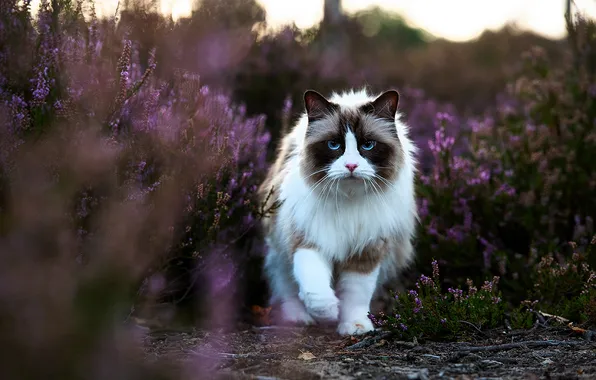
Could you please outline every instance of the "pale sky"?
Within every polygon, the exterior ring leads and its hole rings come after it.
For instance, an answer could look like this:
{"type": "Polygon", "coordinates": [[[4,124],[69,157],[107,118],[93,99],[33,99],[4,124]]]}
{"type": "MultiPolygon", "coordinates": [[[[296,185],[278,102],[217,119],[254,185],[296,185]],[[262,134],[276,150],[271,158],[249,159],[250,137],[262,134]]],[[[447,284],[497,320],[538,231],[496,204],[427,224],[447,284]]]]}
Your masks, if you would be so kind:
{"type": "MultiPolygon", "coordinates": [[[[478,36],[485,29],[498,29],[507,22],[516,22],[521,29],[530,29],[545,36],[559,38],[565,36],[565,28],[563,16],[566,0],[343,0],[344,11],[352,12],[375,5],[400,13],[411,25],[423,28],[436,36],[459,41],[467,40],[478,36]]],[[[256,0],[265,7],[268,17],[268,24],[275,28],[285,23],[295,22],[297,26],[302,28],[311,26],[322,19],[324,0],[256,0]]],[[[171,13],[174,19],[188,15],[192,8],[193,0],[161,0],[161,8],[164,13],[171,13]]],[[[592,17],[596,17],[596,0],[574,0],[577,7],[592,17]]],[[[119,0],[96,0],[96,6],[100,14],[113,13],[119,0]]],[[[39,0],[33,1],[35,8],[39,0]]]]}

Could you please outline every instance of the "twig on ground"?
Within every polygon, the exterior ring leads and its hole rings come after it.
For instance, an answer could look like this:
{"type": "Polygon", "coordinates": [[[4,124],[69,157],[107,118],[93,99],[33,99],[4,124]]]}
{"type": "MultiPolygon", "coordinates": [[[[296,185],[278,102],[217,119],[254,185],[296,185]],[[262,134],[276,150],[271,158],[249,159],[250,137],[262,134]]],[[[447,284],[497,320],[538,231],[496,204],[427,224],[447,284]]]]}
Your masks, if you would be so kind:
{"type": "Polygon", "coordinates": [[[219,353],[215,352],[211,353],[199,352],[191,350],[193,354],[200,356],[212,358],[224,358],[235,359],[252,357],[267,358],[271,358],[281,355],[274,353],[257,353],[259,352],[251,353],[238,354],[234,353],[219,353]]]}
{"type": "Polygon", "coordinates": [[[252,329],[256,331],[269,330],[285,330],[294,331],[298,330],[298,331],[306,329],[306,327],[302,326],[294,326],[274,325],[271,325],[267,326],[252,326],[252,329]]]}
{"type": "Polygon", "coordinates": [[[456,351],[461,352],[468,352],[491,351],[499,351],[512,349],[516,348],[533,347],[543,347],[565,345],[574,345],[585,344],[585,342],[575,341],[559,341],[550,340],[546,341],[529,341],[487,346],[483,346],[463,348],[456,351]]]}
{"type": "Polygon", "coordinates": [[[541,324],[546,326],[547,322],[546,320],[540,312],[535,312],[535,314],[538,320],[541,324]]]}
{"type": "Polygon", "coordinates": [[[565,324],[570,322],[570,320],[556,315],[550,314],[540,311],[537,313],[544,317],[551,318],[555,319],[557,322],[565,324]]]}
{"type": "Polygon", "coordinates": [[[366,338],[350,346],[346,347],[347,350],[351,350],[365,348],[370,346],[374,344],[383,339],[390,337],[393,333],[391,332],[382,332],[380,334],[366,338]]]}
{"type": "Polygon", "coordinates": [[[472,323],[467,321],[461,320],[458,321],[461,323],[463,323],[468,325],[472,327],[476,330],[482,335],[486,335],[481,329],[472,323]]]}
{"type": "Polygon", "coordinates": [[[508,331],[512,331],[512,328],[510,323],[508,319],[505,319],[504,321],[506,328],[508,331]]]}

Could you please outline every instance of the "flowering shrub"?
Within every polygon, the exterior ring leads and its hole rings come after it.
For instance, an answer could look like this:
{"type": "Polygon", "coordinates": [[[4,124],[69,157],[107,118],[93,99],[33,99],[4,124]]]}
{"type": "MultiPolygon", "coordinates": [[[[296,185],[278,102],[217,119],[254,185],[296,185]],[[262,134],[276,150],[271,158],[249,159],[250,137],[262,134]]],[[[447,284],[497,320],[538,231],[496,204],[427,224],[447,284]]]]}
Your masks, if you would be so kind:
{"type": "Polygon", "coordinates": [[[580,247],[575,243],[570,244],[573,250],[572,258],[566,262],[559,254],[559,261],[551,254],[543,256],[533,269],[530,276],[534,282],[534,286],[528,293],[528,298],[516,305],[503,299],[502,292],[497,288],[500,278],[495,275],[491,281],[485,281],[479,290],[470,279],[466,280],[467,289],[449,287],[443,292],[437,260],[431,261],[432,277],[421,274],[415,284],[415,289],[395,293],[393,305],[389,313],[382,312],[377,315],[370,314],[369,317],[376,327],[392,330],[401,338],[410,339],[445,339],[462,338],[470,333],[475,334],[484,330],[504,326],[507,322],[510,328],[528,328],[535,324],[538,312],[556,316],[555,322],[567,320],[574,324],[588,328],[596,327],[596,271],[590,268],[588,261],[593,258],[593,248],[596,244],[595,234],[588,246],[580,247]]]}
{"type": "Polygon", "coordinates": [[[422,274],[415,284],[415,288],[405,292],[397,292],[395,296],[395,306],[390,314],[383,313],[378,316],[370,315],[370,318],[377,327],[388,328],[396,332],[401,338],[451,338],[460,337],[472,328],[473,332],[485,328],[491,328],[499,326],[503,323],[505,307],[498,287],[499,277],[495,276],[491,281],[487,281],[478,289],[470,279],[466,280],[467,290],[456,288],[448,288],[446,293],[442,293],[438,261],[432,260],[432,278],[422,274]]]}
{"type": "MultiPolygon", "coordinates": [[[[445,133],[455,121],[446,113],[437,114],[437,122],[440,126],[428,144],[434,156],[434,164],[430,172],[422,174],[419,189],[419,202],[422,226],[417,248],[423,272],[430,269],[426,263],[434,256],[444,266],[445,286],[461,285],[469,275],[476,283],[486,276],[501,275],[501,288],[508,299],[522,301],[533,284],[527,273],[533,271],[534,259],[530,252],[536,252],[539,258],[547,252],[556,250],[565,242],[573,240],[584,245],[591,236],[590,227],[596,211],[596,202],[593,196],[596,186],[596,174],[593,163],[596,158],[596,105],[594,91],[593,49],[595,22],[580,17],[569,25],[572,45],[576,47],[576,59],[561,70],[553,70],[538,49],[525,56],[525,70],[501,99],[498,108],[481,117],[465,120],[461,136],[445,133]],[[464,136],[469,143],[464,151],[454,152],[454,144],[464,136]]],[[[562,259],[572,260],[570,255],[562,259]]]]}
{"type": "MultiPolygon", "coordinates": [[[[0,52],[0,116],[2,123],[0,146],[0,232],[3,267],[21,273],[37,270],[41,256],[64,272],[45,275],[39,282],[15,278],[2,270],[13,292],[0,293],[5,304],[21,299],[36,303],[45,298],[49,308],[57,308],[42,325],[58,324],[64,313],[80,320],[80,328],[94,330],[89,339],[100,339],[105,330],[94,323],[113,325],[114,315],[123,320],[138,300],[191,295],[193,299],[217,298],[216,292],[232,293],[242,278],[238,268],[250,255],[241,237],[250,233],[261,208],[252,199],[265,169],[266,146],[269,140],[262,116],[247,117],[244,107],[233,104],[225,92],[202,84],[198,75],[179,69],[171,80],[163,81],[153,75],[159,63],[152,51],[146,65],[140,63],[137,42],[125,38],[117,44],[120,56],[113,57],[116,21],[99,22],[92,11],[90,20],[83,19],[83,2],[42,1],[35,20],[30,15],[29,2],[13,2],[2,8],[0,52]],[[64,295],[42,294],[32,298],[27,292],[41,292],[53,282],[64,290],[64,295]],[[179,272],[189,273],[185,282],[174,281],[179,272]],[[74,303],[74,310],[62,308],[59,302],[74,303]],[[202,287],[190,287],[197,281],[202,287]]],[[[30,306],[3,308],[4,317],[13,320],[37,318],[30,306]]],[[[6,336],[27,341],[27,333],[17,328],[6,336]]]]}

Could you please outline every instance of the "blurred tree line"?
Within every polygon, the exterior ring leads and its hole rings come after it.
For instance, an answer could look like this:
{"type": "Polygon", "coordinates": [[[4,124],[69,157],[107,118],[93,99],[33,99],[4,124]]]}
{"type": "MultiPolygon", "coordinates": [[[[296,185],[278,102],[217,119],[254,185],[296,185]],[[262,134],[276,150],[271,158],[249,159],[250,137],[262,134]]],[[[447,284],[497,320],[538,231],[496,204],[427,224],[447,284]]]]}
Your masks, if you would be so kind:
{"type": "Polygon", "coordinates": [[[267,29],[266,12],[256,0],[197,0],[191,16],[175,21],[159,13],[155,0],[125,0],[118,28],[140,44],[141,61],[147,63],[150,50],[155,47],[158,64],[157,75],[170,78],[179,69],[200,74],[202,83],[230,90],[236,101],[246,104],[249,114],[265,114],[275,143],[281,128],[281,113],[288,95],[293,102],[292,114],[301,110],[301,95],[306,88],[314,88],[322,92],[346,88],[368,86],[376,92],[389,87],[401,89],[408,87],[424,89],[425,95],[438,101],[452,103],[461,114],[478,113],[493,102],[506,83],[519,68],[521,54],[533,45],[542,47],[551,63],[556,66],[562,61],[566,53],[563,41],[553,41],[529,32],[521,32],[509,25],[498,31],[487,31],[472,41],[460,43],[437,38],[423,30],[409,26],[400,15],[375,7],[331,19],[328,14],[320,24],[303,31],[292,24],[272,32],[267,29]]]}

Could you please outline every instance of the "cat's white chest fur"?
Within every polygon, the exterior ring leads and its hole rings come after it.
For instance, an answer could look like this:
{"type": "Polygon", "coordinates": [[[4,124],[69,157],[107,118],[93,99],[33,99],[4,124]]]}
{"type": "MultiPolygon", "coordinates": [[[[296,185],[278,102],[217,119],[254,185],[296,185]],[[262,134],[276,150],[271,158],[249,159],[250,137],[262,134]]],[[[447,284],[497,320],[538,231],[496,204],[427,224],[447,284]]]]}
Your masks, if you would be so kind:
{"type": "Polygon", "coordinates": [[[283,202],[279,211],[279,222],[286,224],[288,228],[305,237],[306,241],[319,247],[321,253],[332,260],[340,261],[353,254],[358,254],[367,246],[374,243],[380,239],[398,234],[409,227],[407,211],[409,206],[400,201],[400,192],[397,187],[387,192],[377,194],[371,184],[362,194],[358,194],[364,191],[346,188],[338,195],[339,189],[333,185],[313,191],[304,181],[299,173],[289,173],[281,187],[280,198],[283,202]],[[344,194],[352,192],[359,192],[349,197],[344,194]],[[400,215],[406,216],[400,219],[400,215]]]}

